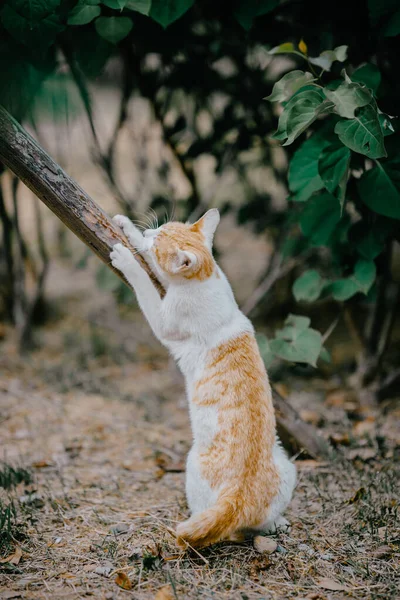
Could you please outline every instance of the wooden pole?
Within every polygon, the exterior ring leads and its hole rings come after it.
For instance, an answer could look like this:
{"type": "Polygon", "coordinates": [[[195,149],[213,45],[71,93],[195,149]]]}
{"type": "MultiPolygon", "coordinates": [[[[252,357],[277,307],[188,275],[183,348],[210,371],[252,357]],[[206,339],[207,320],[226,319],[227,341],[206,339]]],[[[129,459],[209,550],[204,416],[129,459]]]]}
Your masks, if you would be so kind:
{"type": "MultiPolygon", "coordinates": [[[[107,264],[112,269],[109,257],[112,246],[119,242],[129,247],[128,241],[121,230],[115,226],[107,215],[74,180],[67,175],[60,167],[4,108],[0,106],[0,160],[42,201],[60,218],[62,222],[107,264]]],[[[311,425],[304,422],[292,406],[274,390],[274,402],[276,407],[278,428],[285,445],[296,451],[304,450],[307,454],[316,458],[328,458],[331,453],[330,446],[311,425]]],[[[150,277],[162,297],[165,295],[165,290],[141,255],[135,255],[150,277]]],[[[125,281],[121,273],[115,270],[119,277],[125,281]]]]}

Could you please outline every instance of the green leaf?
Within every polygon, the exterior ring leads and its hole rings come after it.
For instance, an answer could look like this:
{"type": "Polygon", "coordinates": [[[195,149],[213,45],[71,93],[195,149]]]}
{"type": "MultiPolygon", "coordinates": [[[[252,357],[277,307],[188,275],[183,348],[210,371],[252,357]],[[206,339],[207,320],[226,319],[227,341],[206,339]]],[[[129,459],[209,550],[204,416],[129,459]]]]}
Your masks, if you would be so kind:
{"type": "Polygon", "coordinates": [[[330,292],[335,300],[340,301],[346,301],[360,291],[359,287],[355,281],[350,278],[345,279],[340,279],[332,283],[326,288],[326,292],[330,292]]]}
{"type": "Polygon", "coordinates": [[[101,10],[99,6],[82,5],[78,5],[71,12],[69,16],[67,21],[69,25],[84,25],[89,23],[101,14],[101,10]]]}
{"type": "Polygon", "coordinates": [[[381,161],[377,161],[375,167],[365,172],[358,182],[358,191],[362,200],[370,209],[379,214],[388,217],[396,219],[400,219],[400,140],[398,135],[386,139],[389,153],[389,158],[381,161]]]}
{"type": "Polygon", "coordinates": [[[148,16],[150,12],[152,4],[152,0],[127,0],[125,3],[126,8],[140,13],[141,14],[148,16]]]}
{"type": "Polygon", "coordinates": [[[393,118],[388,115],[383,113],[378,113],[378,117],[384,137],[391,135],[396,132],[393,126],[392,121],[393,118]]]}
{"type": "Polygon", "coordinates": [[[331,51],[330,50],[322,52],[319,57],[314,57],[316,58],[309,57],[309,62],[314,65],[321,67],[324,71],[330,71],[332,65],[334,61],[344,62],[347,58],[347,54],[348,46],[343,45],[338,47],[331,51]]]}
{"type": "Polygon", "coordinates": [[[355,266],[354,274],[347,278],[342,278],[331,283],[325,288],[325,292],[331,293],[334,299],[338,301],[345,301],[360,292],[366,295],[369,291],[376,278],[376,267],[373,261],[371,261],[360,259],[355,266]]]}
{"type": "Polygon", "coordinates": [[[289,42],[287,42],[273,48],[269,51],[270,56],[271,55],[281,54],[292,53],[301,54],[294,45],[293,43],[289,42]]]}
{"type": "Polygon", "coordinates": [[[127,4],[127,0],[102,0],[102,4],[103,4],[109,8],[116,10],[122,10],[125,6],[127,4]]]}
{"type": "Polygon", "coordinates": [[[376,276],[376,267],[374,262],[362,259],[361,259],[355,264],[354,276],[360,290],[365,294],[367,294],[375,280],[376,276]]]}
{"type": "Polygon", "coordinates": [[[386,156],[383,133],[380,125],[376,108],[371,104],[359,109],[358,115],[353,119],[342,120],[337,123],[335,127],[335,131],[342,142],[352,150],[365,155],[371,158],[378,158],[386,156]]]}
{"type": "Polygon", "coordinates": [[[324,135],[314,134],[307,140],[306,140],[294,154],[289,166],[288,181],[290,191],[295,195],[291,198],[295,201],[303,202],[309,199],[313,193],[322,189],[325,186],[318,172],[318,164],[319,158],[325,146],[329,144],[329,140],[324,135]]]}
{"type": "Polygon", "coordinates": [[[152,0],[151,9],[149,15],[153,20],[157,22],[165,28],[186,13],[193,4],[195,0],[152,0]]]}
{"type": "Polygon", "coordinates": [[[271,350],[269,341],[267,337],[263,334],[257,332],[256,338],[260,352],[262,358],[266,367],[269,368],[272,363],[274,359],[274,355],[271,350]]]}
{"type": "Polygon", "coordinates": [[[116,44],[126,37],[132,29],[133,25],[132,20],[128,17],[118,16],[116,17],[100,17],[96,19],[95,26],[97,33],[104,39],[114,44],[116,44]]]}
{"type": "Polygon", "coordinates": [[[328,363],[331,363],[331,356],[327,349],[324,347],[322,347],[320,353],[319,358],[324,361],[328,363]]]}
{"type": "Polygon", "coordinates": [[[385,37],[390,37],[397,36],[400,32],[400,10],[398,10],[398,11],[394,13],[384,27],[382,32],[385,37]]]}
{"type": "Polygon", "coordinates": [[[369,63],[360,67],[353,72],[351,76],[352,81],[364,84],[376,94],[377,91],[381,82],[381,74],[378,68],[374,65],[369,63]]]}
{"type": "Polygon", "coordinates": [[[321,114],[329,112],[333,107],[333,103],[326,101],[323,92],[318,88],[308,88],[300,91],[291,98],[285,107],[284,112],[279,119],[278,130],[283,129],[283,123],[286,123],[286,133],[287,139],[283,145],[285,146],[289,145],[315,121],[321,114]]]}
{"type": "Polygon", "coordinates": [[[311,73],[298,70],[294,70],[283,76],[274,86],[271,95],[264,99],[274,102],[280,102],[288,100],[297,90],[315,80],[315,79],[311,73]]]}
{"type": "Polygon", "coordinates": [[[324,88],[325,96],[335,104],[335,112],[341,116],[350,119],[355,118],[355,109],[368,105],[372,100],[372,96],[370,91],[366,88],[357,83],[345,81],[334,91],[324,88]]]}
{"type": "Polygon", "coordinates": [[[300,277],[296,279],[292,288],[293,294],[297,302],[302,301],[313,302],[318,299],[324,286],[324,282],[319,273],[315,270],[311,269],[303,273],[300,277]]]}
{"type": "Polygon", "coordinates": [[[65,24],[61,20],[58,10],[60,4],[60,0],[8,0],[4,5],[0,12],[0,21],[5,29],[10,33],[15,40],[27,46],[34,52],[38,49],[46,49],[53,43],[57,35],[65,29],[65,24]]]}
{"type": "Polygon", "coordinates": [[[348,177],[351,154],[348,148],[337,142],[324,147],[319,158],[318,165],[318,169],[319,175],[327,190],[336,197],[338,198],[341,207],[343,207],[348,177]]]}
{"type": "Polygon", "coordinates": [[[259,16],[266,14],[275,8],[279,4],[279,0],[240,0],[237,7],[234,11],[234,14],[237,20],[247,32],[250,29],[253,23],[253,19],[259,16]]]}
{"type": "Polygon", "coordinates": [[[396,226],[395,221],[382,216],[376,215],[372,222],[367,222],[363,219],[354,224],[350,231],[349,241],[356,249],[360,256],[368,260],[372,260],[380,254],[384,248],[387,239],[393,232],[396,226]]]}
{"type": "Polygon", "coordinates": [[[310,318],[293,315],[289,315],[285,322],[283,329],[276,332],[276,338],[270,341],[270,350],[278,357],[287,361],[307,363],[315,367],[322,347],[322,337],[320,333],[313,329],[309,328],[310,318]]]}
{"type": "Polygon", "coordinates": [[[300,218],[300,224],[303,234],[308,237],[313,245],[320,246],[327,245],[331,236],[340,220],[340,207],[336,198],[326,191],[311,198],[305,206],[302,214],[300,218]]]}

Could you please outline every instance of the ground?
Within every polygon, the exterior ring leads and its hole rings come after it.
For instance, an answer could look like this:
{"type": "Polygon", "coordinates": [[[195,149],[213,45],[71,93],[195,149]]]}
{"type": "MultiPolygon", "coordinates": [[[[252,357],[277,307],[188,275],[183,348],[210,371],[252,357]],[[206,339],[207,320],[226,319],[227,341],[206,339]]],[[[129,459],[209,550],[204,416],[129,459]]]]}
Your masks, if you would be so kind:
{"type": "Polygon", "coordinates": [[[399,405],[395,402],[362,410],[356,392],[344,388],[340,379],[320,375],[306,379],[288,375],[281,389],[309,421],[336,444],[337,456],[328,462],[297,456],[298,484],[287,516],[293,525],[290,534],[272,536],[271,554],[258,552],[250,541],[243,546],[225,543],[197,552],[178,553],[171,530],[188,515],[184,491],[185,456],[190,446],[191,436],[182,380],[171,360],[153,337],[137,309],[118,306],[112,293],[97,290],[90,268],[70,273],[71,266],[53,265],[49,293],[53,313],[49,322],[36,333],[37,348],[25,356],[18,355],[13,332],[5,328],[0,350],[0,403],[1,457],[0,482],[10,489],[0,489],[0,506],[3,516],[11,498],[17,511],[2,526],[2,559],[0,574],[0,598],[50,599],[107,598],[209,599],[304,598],[317,600],[345,598],[397,598],[400,534],[397,518],[399,495],[399,405]],[[5,475],[6,465],[13,466],[23,481],[14,484],[5,475]]]}

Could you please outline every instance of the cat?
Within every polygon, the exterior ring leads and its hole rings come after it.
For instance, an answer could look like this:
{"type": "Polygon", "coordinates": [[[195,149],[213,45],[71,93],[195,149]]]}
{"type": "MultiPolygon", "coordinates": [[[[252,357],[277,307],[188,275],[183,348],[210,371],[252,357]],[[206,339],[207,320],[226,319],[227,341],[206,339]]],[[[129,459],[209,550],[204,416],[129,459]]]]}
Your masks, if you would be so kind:
{"type": "Polygon", "coordinates": [[[129,241],[142,255],[165,288],[167,293],[162,299],[145,271],[128,248],[117,243],[110,254],[112,265],[121,272],[135,291],[139,305],[155,335],[176,359],[185,378],[194,442],[187,459],[186,480],[186,495],[192,517],[178,525],[176,532],[178,546],[202,547],[224,540],[241,541],[258,532],[274,533],[277,529],[289,530],[289,524],[282,514],[289,503],[296,483],[296,469],[285,453],[276,435],[276,424],[269,381],[257,344],[251,322],[239,309],[228,280],[212,256],[213,237],[220,219],[218,209],[210,209],[194,224],[171,222],[141,232],[126,216],[114,216],[114,222],[123,230],[129,241]]]}

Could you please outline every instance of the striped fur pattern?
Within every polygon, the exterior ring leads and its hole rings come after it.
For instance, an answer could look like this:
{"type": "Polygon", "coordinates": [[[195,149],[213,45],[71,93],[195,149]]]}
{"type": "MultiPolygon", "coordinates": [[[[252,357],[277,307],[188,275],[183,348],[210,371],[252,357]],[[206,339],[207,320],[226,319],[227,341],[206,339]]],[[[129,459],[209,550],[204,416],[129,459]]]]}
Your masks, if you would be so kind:
{"type": "Polygon", "coordinates": [[[154,333],[176,359],[185,378],[193,433],[193,445],[187,458],[186,491],[191,517],[177,526],[177,542],[183,547],[200,547],[224,540],[239,540],[256,532],[273,532],[279,527],[286,529],[289,523],[281,516],[291,499],[296,479],[295,467],[288,459],[277,438],[272,396],[267,374],[257,346],[252,325],[239,309],[228,281],[212,256],[213,235],[219,222],[219,212],[213,208],[194,224],[172,222],[141,232],[124,216],[118,215],[113,219],[122,228],[132,244],[143,254],[166,288],[166,296],[161,300],[148,276],[127,248],[120,244],[114,246],[111,256],[112,264],[121,271],[136,293],[139,304],[154,333]]]}

